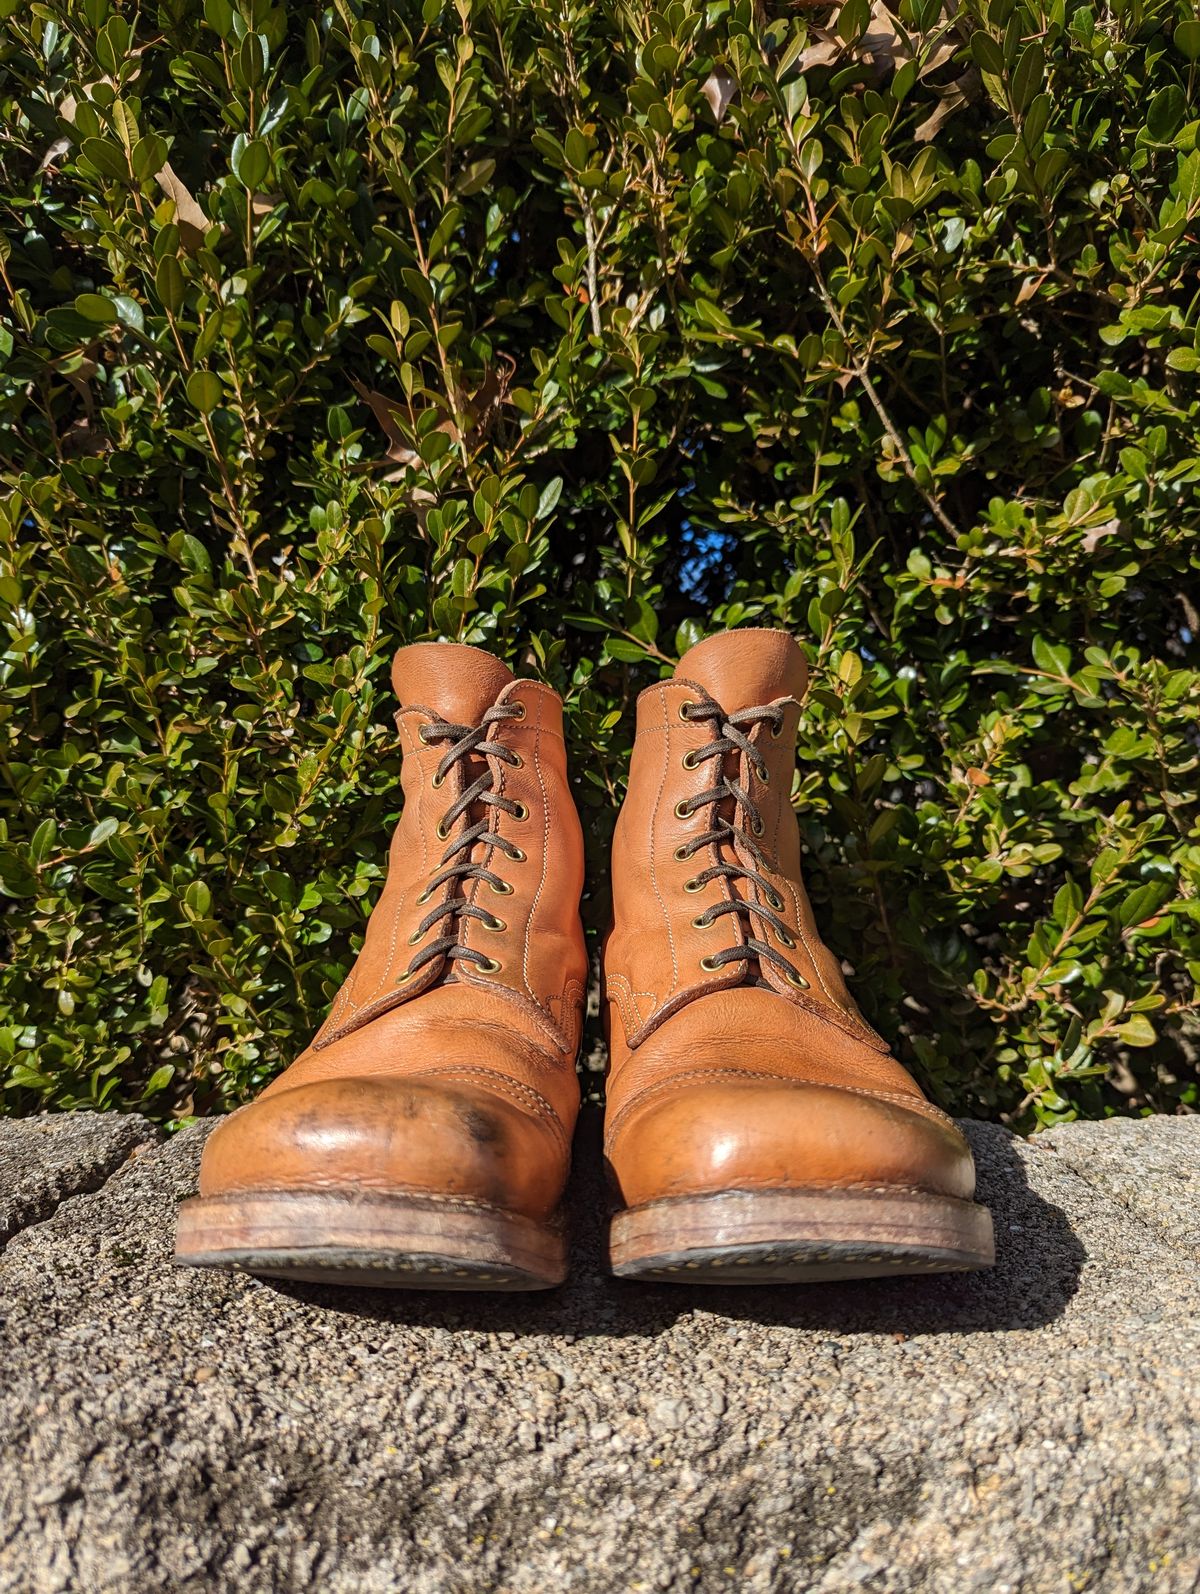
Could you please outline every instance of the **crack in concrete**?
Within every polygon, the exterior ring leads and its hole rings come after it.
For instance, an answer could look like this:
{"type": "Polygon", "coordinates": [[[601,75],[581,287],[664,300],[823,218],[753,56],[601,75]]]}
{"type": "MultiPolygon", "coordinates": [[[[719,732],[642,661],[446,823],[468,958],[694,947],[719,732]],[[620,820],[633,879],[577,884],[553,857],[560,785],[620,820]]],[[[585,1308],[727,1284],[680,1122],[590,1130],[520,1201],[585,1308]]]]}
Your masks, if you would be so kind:
{"type": "Polygon", "coordinates": [[[95,1194],[113,1179],[139,1150],[162,1139],[162,1132],[147,1120],[136,1116],[44,1115],[24,1120],[13,1120],[0,1125],[0,1255],[15,1236],[50,1221],[65,1202],[77,1196],[95,1194]]]}

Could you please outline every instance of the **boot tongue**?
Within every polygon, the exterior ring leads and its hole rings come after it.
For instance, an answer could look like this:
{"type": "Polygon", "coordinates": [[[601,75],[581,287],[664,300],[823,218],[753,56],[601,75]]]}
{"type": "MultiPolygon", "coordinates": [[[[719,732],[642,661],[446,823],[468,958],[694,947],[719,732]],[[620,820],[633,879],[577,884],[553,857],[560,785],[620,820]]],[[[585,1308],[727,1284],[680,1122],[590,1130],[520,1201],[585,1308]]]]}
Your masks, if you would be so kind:
{"type": "Polygon", "coordinates": [[[675,677],[702,686],[727,713],[789,697],[801,699],[807,685],[807,666],[800,648],[787,632],[770,629],[745,629],[719,633],[696,644],[684,654],[676,668],[675,677]]]}
{"type": "Polygon", "coordinates": [[[393,688],[402,707],[416,705],[434,710],[448,723],[475,726],[500,695],[516,678],[510,669],[496,658],[480,649],[455,643],[435,642],[414,644],[400,649],[395,655],[392,667],[393,688]]]}

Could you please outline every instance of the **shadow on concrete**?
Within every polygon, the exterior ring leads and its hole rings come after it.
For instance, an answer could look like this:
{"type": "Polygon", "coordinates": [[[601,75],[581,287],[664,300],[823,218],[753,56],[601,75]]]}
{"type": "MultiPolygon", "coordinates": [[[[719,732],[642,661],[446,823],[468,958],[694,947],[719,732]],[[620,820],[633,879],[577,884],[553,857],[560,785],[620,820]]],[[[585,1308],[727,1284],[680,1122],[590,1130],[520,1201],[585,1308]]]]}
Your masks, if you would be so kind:
{"type": "Polygon", "coordinates": [[[604,1267],[605,1194],[601,1174],[601,1116],[595,1108],[584,1110],[576,1142],[575,1170],[568,1196],[572,1267],[568,1282],[556,1291],[525,1295],[354,1290],[264,1281],[270,1287],[302,1303],[361,1319],[470,1331],[535,1336],[653,1337],[697,1310],[738,1321],[838,1332],[894,1334],[964,1333],[1035,1328],[1059,1317],[1076,1291],[1085,1253],[1064,1212],[1031,1190],[1012,1135],[996,1125],[967,1126],[979,1173],[979,1197],[994,1213],[997,1265],[984,1273],[798,1285],[729,1287],[639,1284],[614,1280],[604,1267]]]}

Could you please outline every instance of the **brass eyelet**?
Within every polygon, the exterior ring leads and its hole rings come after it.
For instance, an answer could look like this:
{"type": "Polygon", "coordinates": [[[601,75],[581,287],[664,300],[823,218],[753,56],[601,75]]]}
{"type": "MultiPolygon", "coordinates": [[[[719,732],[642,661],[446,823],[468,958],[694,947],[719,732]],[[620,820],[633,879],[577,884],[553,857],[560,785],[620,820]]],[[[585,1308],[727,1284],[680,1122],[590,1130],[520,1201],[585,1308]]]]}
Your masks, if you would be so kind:
{"type": "Polygon", "coordinates": [[[700,958],[700,968],[706,972],[716,972],[721,966],[711,957],[706,957],[700,958]]]}
{"type": "Polygon", "coordinates": [[[507,854],[510,861],[519,863],[527,861],[527,855],[525,851],[519,847],[515,847],[507,854]]]}
{"type": "Polygon", "coordinates": [[[449,838],[449,831],[445,826],[441,820],[436,824],[435,833],[437,838],[444,841],[449,838]]]}
{"type": "Polygon", "coordinates": [[[785,977],[789,983],[798,988],[806,990],[809,989],[809,982],[793,970],[790,969],[785,972],[785,977]]]}
{"type": "Polygon", "coordinates": [[[433,789],[438,789],[444,784],[444,776],[439,773],[435,773],[431,781],[431,785],[433,789]]]}
{"type": "Polygon", "coordinates": [[[527,713],[527,707],[524,701],[517,699],[511,701],[508,706],[516,711],[512,717],[518,720],[525,720],[527,713]]]}
{"type": "Polygon", "coordinates": [[[428,902],[432,895],[432,887],[427,887],[421,892],[415,900],[416,905],[422,905],[428,902]]]}
{"type": "Polygon", "coordinates": [[[699,929],[705,929],[710,928],[715,921],[709,919],[704,915],[700,915],[692,920],[692,927],[699,929]]]}
{"type": "Polygon", "coordinates": [[[524,761],[520,754],[514,753],[510,761],[509,759],[509,767],[516,769],[524,767],[524,761]]]}
{"type": "Polygon", "coordinates": [[[782,910],[784,903],[782,897],[771,888],[767,888],[763,891],[768,906],[777,911],[782,910]]]}
{"type": "Polygon", "coordinates": [[[778,938],[785,948],[794,949],[797,944],[795,940],[787,930],[780,929],[776,931],[778,938]]]}
{"type": "Polygon", "coordinates": [[[529,811],[526,805],[519,801],[513,811],[513,818],[519,821],[525,821],[529,816],[529,811]]]}
{"type": "Polygon", "coordinates": [[[394,983],[397,986],[404,985],[412,976],[413,971],[410,969],[402,972],[396,979],[394,983]]]}
{"type": "Polygon", "coordinates": [[[770,734],[773,739],[777,739],[783,734],[784,724],[782,715],[779,720],[772,723],[770,734]]]}
{"type": "Polygon", "coordinates": [[[696,704],[691,700],[686,700],[678,706],[678,715],[680,719],[686,723],[690,723],[690,717],[687,711],[696,707],[696,704]]]}
{"type": "Polygon", "coordinates": [[[489,882],[490,887],[494,894],[501,895],[508,895],[513,894],[514,888],[511,884],[505,881],[501,881],[498,883],[489,882]]]}
{"type": "Polygon", "coordinates": [[[689,751],[682,757],[682,767],[686,770],[694,770],[697,766],[697,760],[694,751],[689,751]]]}
{"type": "Polygon", "coordinates": [[[676,817],[680,819],[686,819],[691,817],[692,811],[687,799],[678,801],[675,807],[674,812],[676,817]]]}
{"type": "Polygon", "coordinates": [[[488,959],[484,962],[475,965],[479,972],[485,974],[494,974],[500,971],[502,964],[494,959],[488,959]]]}
{"type": "Polygon", "coordinates": [[[497,916],[491,915],[488,919],[481,921],[482,928],[491,932],[499,932],[507,929],[507,925],[505,921],[497,916]]]}
{"type": "Polygon", "coordinates": [[[424,725],[418,726],[418,738],[422,745],[429,746],[430,742],[426,734],[428,727],[424,725]]]}
{"type": "Polygon", "coordinates": [[[418,927],[408,938],[408,944],[415,945],[423,938],[423,933],[418,927]]]}
{"type": "Polygon", "coordinates": [[[678,861],[689,861],[691,856],[691,852],[688,844],[682,844],[674,850],[674,858],[678,861]]]}
{"type": "Polygon", "coordinates": [[[770,785],[770,781],[769,770],[764,766],[763,771],[757,772],[760,784],[765,787],[770,785]]]}
{"type": "Polygon", "coordinates": [[[689,893],[695,893],[704,889],[704,883],[694,877],[684,883],[684,890],[689,893]]]}
{"type": "Polygon", "coordinates": [[[753,835],[760,838],[765,832],[765,823],[760,817],[752,823],[751,828],[753,835]]]}

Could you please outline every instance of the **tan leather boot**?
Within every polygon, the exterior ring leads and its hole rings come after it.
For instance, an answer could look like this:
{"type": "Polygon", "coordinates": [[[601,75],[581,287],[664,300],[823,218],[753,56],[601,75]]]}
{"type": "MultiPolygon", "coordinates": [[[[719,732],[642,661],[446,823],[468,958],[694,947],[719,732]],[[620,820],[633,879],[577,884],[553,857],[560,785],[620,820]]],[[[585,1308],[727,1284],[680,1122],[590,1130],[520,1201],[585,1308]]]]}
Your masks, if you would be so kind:
{"type": "Polygon", "coordinates": [[[792,638],[776,630],[740,630],[706,639],[683,656],[674,677],[641,693],[628,791],[617,825],[612,862],[614,921],[603,957],[611,1067],[607,1086],[606,1158],[619,1209],[610,1226],[610,1259],[617,1274],[670,1281],[748,1282],[977,1268],[993,1262],[991,1216],[973,1202],[972,1154],[951,1120],[931,1104],[858,1013],[846,989],[837,959],[822,945],[801,879],[799,831],[790,802],[799,707],[807,681],[803,656],[792,638]]]}
{"type": "Polygon", "coordinates": [[[532,1289],[558,1284],[566,1273],[564,1235],[557,1215],[579,1099],[575,1062],[585,994],[586,958],[578,907],[583,878],[582,832],[568,786],[560,699],[546,685],[516,678],[505,665],[479,649],[437,642],[402,648],[392,666],[403,746],[403,813],[393,837],[386,886],[369,922],[364,947],[313,1044],[256,1101],[223,1121],[206,1143],[198,1197],[180,1208],[177,1260],[301,1279],[420,1287],[532,1289]]]}

